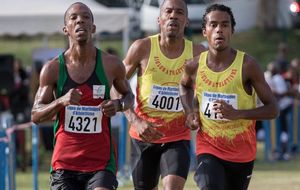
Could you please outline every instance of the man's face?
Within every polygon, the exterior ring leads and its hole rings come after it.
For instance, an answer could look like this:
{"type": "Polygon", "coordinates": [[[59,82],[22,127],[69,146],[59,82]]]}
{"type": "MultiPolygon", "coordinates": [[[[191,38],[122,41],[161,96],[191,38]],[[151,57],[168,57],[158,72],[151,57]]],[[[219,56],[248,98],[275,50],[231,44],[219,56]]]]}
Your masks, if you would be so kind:
{"type": "Polygon", "coordinates": [[[95,33],[95,26],[93,23],[93,18],[91,12],[88,7],[82,4],[73,4],[68,10],[65,17],[65,26],[63,29],[65,34],[69,36],[70,36],[71,39],[75,39],[77,41],[82,42],[86,41],[90,38],[92,33],[95,33]]]}
{"type": "Polygon", "coordinates": [[[230,15],[226,12],[216,10],[218,11],[213,11],[208,14],[207,13],[206,19],[207,17],[207,22],[204,30],[203,31],[203,36],[207,38],[210,47],[218,51],[221,51],[225,49],[229,46],[230,40],[233,33],[231,24],[230,15]]]}
{"type": "Polygon", "coordinates": [[[170,37],[175,37],[179,34],[184,34],[184,30],[188,23],[187,13],[187,9],[185,3],[181,0],[166,0],[161,8],[160,12],[160,16],[158,18],[158,22],[162,33],[168,34],[166,35],[170,37]]]}

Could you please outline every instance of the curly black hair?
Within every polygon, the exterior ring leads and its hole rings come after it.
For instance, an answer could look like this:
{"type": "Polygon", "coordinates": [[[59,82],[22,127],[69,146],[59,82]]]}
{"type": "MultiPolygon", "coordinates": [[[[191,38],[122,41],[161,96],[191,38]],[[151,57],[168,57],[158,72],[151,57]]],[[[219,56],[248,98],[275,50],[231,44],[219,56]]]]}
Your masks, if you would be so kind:
{"type": "Polygon", "coordinates": [[[204,15],[203,14],[202,23],[202,30],[204,30],[207,22],[207,17],[206,19],[207,14],[208,14],[213,11],[223,11],[228,13],[230,17],[231,21],[232,31],[234,31],[234,28],[236,24],[236,22],[232,12],[231,8],[228,7],[224,5],[220,4],[214,4],[208,7],[207,8],[204,15]]]}

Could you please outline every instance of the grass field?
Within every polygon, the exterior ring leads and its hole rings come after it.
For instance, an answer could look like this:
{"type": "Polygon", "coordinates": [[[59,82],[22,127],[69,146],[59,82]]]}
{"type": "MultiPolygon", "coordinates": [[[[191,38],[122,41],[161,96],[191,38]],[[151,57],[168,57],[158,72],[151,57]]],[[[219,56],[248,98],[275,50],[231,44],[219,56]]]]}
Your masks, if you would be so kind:
{"type": "MultiPolygon", "coordinates": [[[[289,161],[268,162],[264,161],[263,154],[263,143],[258,143],[258,149],[257,158],[253,175],[250,185],[249,190],[300,190],[300,157],[296,156],[293,160],[289,161]]],[[[17,190],[32,190],[33,178],[32,174],[29,167],[29,171],[25,173],[21,172],[17,172],[16,178],[17,186],[17,190]]],[[[40,170],[39,175],[39,190],[45,190],[49,189],[48,182],[49,184],[49,174],[44,165],[44,169],[40,170]]],[[[191,172],[186,183],[185,190],[193,190],[197,189],[195,184],[193,180],[193,172],[191,172]]],[[[132,183],[129,179],[117,189],[122,190],[133,190],[132,183]]],[[[44,158],[43,164],[48,165],[49,158],[44,158]]],[[[51,156],[48,153],[47,156],[51,156]]]]}

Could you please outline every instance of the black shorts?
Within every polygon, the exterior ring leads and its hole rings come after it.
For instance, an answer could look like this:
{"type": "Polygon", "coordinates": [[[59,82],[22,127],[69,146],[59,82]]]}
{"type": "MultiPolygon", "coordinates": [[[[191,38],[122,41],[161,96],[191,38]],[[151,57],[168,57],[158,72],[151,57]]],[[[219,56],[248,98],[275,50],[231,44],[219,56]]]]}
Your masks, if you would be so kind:
{"type": "Polygon", "coordinates": [[[239,163],[226,161],[218,158],[210,154],[202,154],[198,156],[198,166],[195,174],[194,179],[198,187],[202,190],[246,190],[250,182],[251,177],[254,164],[254,161],[243,163],[239,163]]]}
{"type": "Polygon", "coordinates": [[[160,174],[162,178],[168,175],[174,175],[179,176],[186,179],[188,175],[190,163],[190,141],[186,140],[171,142],[163,144],[146,143],[132,138],[131,162],[133,171],[132,172],[133,181],[135,190],[148,190],[152,189],[158,185],[160,174]]]}
{"type": "Polygon", "coordinates": [[[82,190],[86,189],[89,190],[93,190],[97,187],[102,187],[110,189],[108,190],[113,190],[117,189],[118,183],[115,175],[112,173],[108,171],[85,172],[83,172],[65,170],[58,170],[51,172],[50,179],[50,189],[53,190],[82,190]]]}

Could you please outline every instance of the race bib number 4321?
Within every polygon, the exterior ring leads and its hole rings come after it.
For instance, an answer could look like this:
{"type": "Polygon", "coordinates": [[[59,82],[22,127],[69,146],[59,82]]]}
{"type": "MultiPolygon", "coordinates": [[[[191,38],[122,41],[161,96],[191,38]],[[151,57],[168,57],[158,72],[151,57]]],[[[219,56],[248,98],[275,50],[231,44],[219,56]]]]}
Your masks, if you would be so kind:
{"type": "Polygon", "coordinates": [[[151,108],[164,111],[175,112],[179,112],[183,110],[181,102],[179,95],[179,89],[178,87],[170,86],[165,86],[153,85],[149,100],[149,102],[148,106],[151,108]]]}
{"type": "Polygon", "coordinates": [[[97,133],[101,133],[102,129],[101,122],[103,114],[100,108],[95,106],[84,106],[70,105],[65,107],[65,117],[64,130],[69,132],[76,133],[91,133],[89,134],[97,133]]]}
{"type": "Polygon", "coordinates": [[[214,92],[203,92],[202,94],[201,111],[206,118],[212,120],[228,120],[223,118],[222,117],[221,113],[216,113],[213,108],[216,104],[215,101],[218,100],[223,100],[228,104],[232,105],[233,107],[233,108],[237,109],[237,95],[235,94],[229,94],[214,92]]]}

